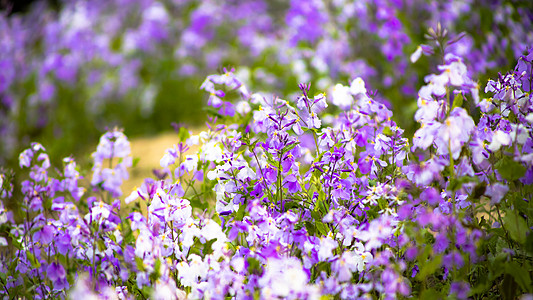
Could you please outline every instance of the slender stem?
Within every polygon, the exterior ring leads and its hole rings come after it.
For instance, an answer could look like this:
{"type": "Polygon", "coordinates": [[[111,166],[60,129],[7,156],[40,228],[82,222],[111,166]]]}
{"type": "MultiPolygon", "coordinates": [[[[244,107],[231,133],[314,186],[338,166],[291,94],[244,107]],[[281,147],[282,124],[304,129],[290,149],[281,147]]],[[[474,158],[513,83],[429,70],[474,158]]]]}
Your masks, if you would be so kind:
{"type": "MultiPolygon", "coordinates": [[[[261,165],[255,152],[255,150],[250,148],[252,154],[253,154],[261,173],[263,179],[264,178],[265,178],[261,165]]],[[[269,188],[265,180],[262,180],[265,186],[265,187],[269,193],[272,199],[274,198],[272,193],[269,188]]]]}
{"type": "Polygon", "coordinates": [[[315,131],[313,129],[312,133],[313,131],[313,135],[316,148],[317,157],[320,156],[319,146],[318,143],[317,139],[318,139],[315,131]]]}
{"type": "MultiPolygon", "coordinates": [[[[39,271],[39,267],[36,268],[36,269],[39,282],[43,299],[45,299],[47,298],[44,293],[44,286],[43,281],[41,277],[41,275],[39,271]]],[[[35,253],[35,250],[33,238],[31,234],[28,234],[30,238],[32,254],[33,254],[35,260],[37,260],[37,257],[35,253]]],[[[29,227],[29,213],[27,209],[26,211],[26,221],[27,227],[29,227]]],[[[30,229],[28,228],[27,231],[28,233],[30,229]]]]}
{"type": "Polygon", "coordinates": [[[96,244],[97,232],[95,232],[94,235],[92,249],[93,250],[92,257],[92,261],[94,269],[94,289],[96,289],[97,285],[97,267],[95,262],[96,258],[96,244]]]}
{"type": "Polygon", "coordinates": [[[510,240],[508,231],[505,229],[501,216],[499,208],[499,204],[496,204],[496,209],[498,217],[498,219],[500,223],[500,225],[504,231],[507,242],[510,248],[512,248],[512,246],[510,240]]]}
{"type": "Polygon", "coordinates": [[[278,154],[279,158],[278,169],[278,174],[277,178],[278,184],[278,192],[280,204],[281,206],[281,202],[283,199],[283,191],[281,174],[282,166],[283,150],[279,150],[278,154]]]}

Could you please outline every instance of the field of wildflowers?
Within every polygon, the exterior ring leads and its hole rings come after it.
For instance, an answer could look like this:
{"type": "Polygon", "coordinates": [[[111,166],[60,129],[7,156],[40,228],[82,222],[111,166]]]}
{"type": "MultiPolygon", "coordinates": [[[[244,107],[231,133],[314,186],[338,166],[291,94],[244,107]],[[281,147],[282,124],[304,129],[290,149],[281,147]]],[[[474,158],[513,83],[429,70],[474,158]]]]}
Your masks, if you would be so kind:
{"type": "Polygon", "coordinates": [[[533,94],[533,9],[527,1],[345,1],[228,1],[82,0],[61,2],[54,10],[41,1],[25,12],[0,17],[0,163],[0,295],[5,298],[50,299],[393,299],[398,298],[449,299],[533,299],[533,94]],[[121,188],[140,157],[132,157],[127,133],[148,134],[173,123],[177,143],[168,147],[152,177],[132,191],[121,188]],[[104,132],[90,159],[90,167],[77,163],[76,153],[100,132],[104,132]],[[193,135],[183,123],[206,120],[206,130],[193,135]]]}

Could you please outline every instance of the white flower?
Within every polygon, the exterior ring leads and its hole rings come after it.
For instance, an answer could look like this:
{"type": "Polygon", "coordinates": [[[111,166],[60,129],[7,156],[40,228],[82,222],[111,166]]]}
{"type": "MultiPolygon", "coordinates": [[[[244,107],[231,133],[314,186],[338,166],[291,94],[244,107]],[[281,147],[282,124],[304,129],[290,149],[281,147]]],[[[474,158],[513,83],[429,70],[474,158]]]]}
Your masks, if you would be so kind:
{"type": "Polygon", "coordinates": [[[526,117],[525,119],[530,123],[533,124],[533,113],[529,113],[526,117]]]}
{"type": "Polygon", "coordinates": [[[221,241],[225,241],[226,237],[221,228],[219,224],[214,221],[210,219],[207,219],[206,222],[205,226],[201,229],[200,234],[203,237],[208,241],[216,238],[217,239],[221,241]]]}
{"type": "Polygon", "coordinates": [[[200,158],[204,161],[218,161],[222,159],[223,152],[222,149],[218,143],[214,141],[209,141],[201,147],[200,152],[200,158]]]}
{"type": "Polygon", "coordinates": [[[262,288],[262,295],[265,299],[267,298],[280,297],[284,298],[292,295],[292,298],[296,298],[298,294],[306,291],[308,278],[307,274],[303,271],[301,263],[298,259],[290,257],[292,258],[280,259],[274,259],[270,258],[267,262],[263,276],[259,279],[258,283],[262,288]]]}
{"type": "Polygon", "coordinates": [[[244,115],[245,115],[251,111],[251,108],[247,101],[240,101],[235,105],[235,109],[239,114],[244,115]]]}
{"type": "Polygon", "coordinates": [[[176,146],[172,147],[174,148],[168,148],[163,156],[160,161],[160,166],[163,168],[165,168],[175,163],[175,161],[177,154],[176,146]]]}
{"type": "Polygon", "coordinates": [[[196,285],[198,283],[198,279],[200,276],[200,279],[204,278],[207,274],[209,267],[203,262],[201,257],[195,254],[191,254],[189,257],[190,263],[183,261],[179,262],[176,266],[178,273],[179,278],[182,285],[191,287],[196,285]]]}
{"type": "Polygon", "coordinates": [[[318,253],[318,259],[321,261],[325,261],[332,257],[332,250],[334,250],[338,245],[339,244],[335,241],[329,236],[320,239],[320,247],[318,253]]]}
{"type": "Polygon", "coordinates": [[[252,180],[258,179],[257,178],[256,172],[252,169],[247,166],[242,169],[241,169],[237,175],[237,179],[244,181],[246,181],[248,178],[252,180]]]}
{"type": "Polygon", "coordinates": [[[156,2],[153,4],[147,9],[143,12],[143,17],[145,20],[161,22],[165,22],[165,24],[168,20],[168,14],[165,8],[162,4],[156,2]]]}
{"type": "Polygon", "coordinates": [[[145,253],[151,253],[151,252],[153,248],[153,236],[146,230],[141,230],[139,236],[137,237],[135,251],[135,255],[138,257],[144,257],[145,253]]]}
{"type": "Polygon", "coordinates": [[[371,261],[373,258],[372,254],[369,252],[361,252],[363,253],[358,253],[353,256],[356,267],[358,272],[362,272],[364,269],[365,264],[371,261]]]}
{"type": "Polygon", "coordinates": [[[186,160],[182,162],[182,165],[188,173],[196,169],[198,164],[198,155],[194,154],[196,155],[187,155],[185,159],[186,160]]]}
{"type": "Polygon", "coordinates": [[[410,59],[411,62],[414,63],[421,57],[422,53],[422,47],[420,46],[418,46],[416,50],[411,54],[410,59]]]}
{"type": "Polygon", "coordinates": [[[350,92],[350,88],[341,84],[337,84],[333,87],[331,95],[331,100],[333,104],[338,106],[342,109],[349,109],[353,102],[353,97],[351,93],[350,92]]]}
{"type": "Polygon", "coordinates": [[[365,83],[361,77],[357,77],[352,81],[349,89],[351,94],[355,96],[359,94],[361,94],[366,95],[367,91],[365,87],[365,83]]]}
{"type": "Polygon", "coordinates": [[[492,138],[492,140],[489,146],[488,147],[489,150],[494,151],[492,152],[499,150],[502,145],[509,146],[511,143],[511,138],[509,134],[503,131],[499,130],[497,130],[494,134],[492,138]]]}

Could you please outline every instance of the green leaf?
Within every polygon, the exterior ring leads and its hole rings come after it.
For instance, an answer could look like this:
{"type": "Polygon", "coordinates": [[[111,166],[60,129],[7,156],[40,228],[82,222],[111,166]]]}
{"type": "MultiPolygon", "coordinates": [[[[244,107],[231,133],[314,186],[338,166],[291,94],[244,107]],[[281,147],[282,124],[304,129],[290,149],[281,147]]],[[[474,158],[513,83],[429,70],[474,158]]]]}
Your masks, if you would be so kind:
{"type": "MultiPolygon", "coordinates": [[[[124,234],[122,243],[122,247],[125,247],[130,244],[134,242],[135,241],[135,237],[132,230],[126,230],[126,232],[124,234]]],[[[127,229],[131,228],[128,226],[126,226],[127,229]]]]}
{"type": "Polygon", "coordinates": [[[18,237],[13,234],[12,232],[8,232],[8,234],[11,239],[11,243],[16,249],[21,250],[23,248],[22,244],[18,241],[18,237]]]}
{"type": "Polygon", "coordinates": [[[244,218],[245,210],[247,206],[248,205],[242,204],[244,205],[240,205],[235,218],[240,221],[244,218]]]}
{"type": "Polygon", "coordinates": [[[305,226],[309,235],[312,236],[314,236],[316,231],[316,229],[313,223],[308,221],[305,221],[305,226]]]}
{"type": "Polygon", "coordinates": [[[43,202],[43,207],[47,210],[51,210],[52,204],[52,198],[48,197],[45,197],[44,201],[43,202]]]}
{"type": "Polygon", "coordinates": [[[285,153],[289,151],[290,151],[296,147],[299,143],[293,143],[289,145],[284,148],[283,151],[285,153]]]}
{"type": "Polygon", "coordinates": [[[507,180],[512,181],[516,180],[524,176],[526,169],[521,163],[514,161],[511,157],[505,156],[504,158],[498,161],[495,165],[495,167],[503,178],[507,180]]]}
{"type": "Polygon", "coordinates": [[[514,277],[514,279],[523,290],[527,292],[531,287],[531,280],[529,272],[523,267],[515,261],[513,261],[506,264],[505,269],[506,267],[506,272],[514,277]]]}
{"type": "Polygon", "coordinates": [[[317,230],[321,235],[326,236],[327,236],[329,232],[327,225],[322,222],[318,221],[315,223],[316,225],[317,230]]]}
{"type": "Polygon", "coordinates": [[[453,102],[452,110],[457,107],[462,107],[463,101],[464,99],[462,94],[460,93],[459,93],[455,95],[453,102]]]}
{"type": "Polygon", "coordinates": [[[518,210],[518,211],[526,216],[526,217],[533,218],[533,208],[530,208],[527,202],[517,194],[514,194],[513,201],[514,208],[518,210]]]}
{"type": "Polygon", "coordinates": [[[140,159],[139,157],[135,157],[134,159],[133,157],[132,164],[132,168],[137,166],[138,162],[139,164],[140,159]]]}
{"type": "Polygon", "coordinates": [[[437,290],[433,289],[427,289],[422,292],[420,296],[420,299],[443,299],[442,295],[437,290]]]}
{"type": "Polygon", "coordinates": [[[113,234],[107,234],[107,237],[112,240],[112,241],[116,243],[116,236],[113,234]]]}
{"type": "Polygon", "coordinates": [[[262,270],[261,263],[256,259],[252,257],[248,257],[247,259],[248,265],[248,272],[251,274],[262,274],[262,270]]]}
{"type": "Polygon", "coordinates": [[[98,240],[96,244],[97,244],[97,246],[98,250],[102,251],[106,250],[107,247],[106,246],[103,240],[98,240]]]}
{"type": "Polygon", "coordinates": [[[526,244],[525,250],[531,254],[533,254],[533,233],[529,233],[526,240],[526,244]]]}
{"type": "Polygon", "coordinates": [[[452,179],[449,184],[448,189],[453,192],[459,190],[464,184],[472,182],[476,182],[478,181],[476,177],[464,176],[461,177],[452,179]]]}
{"type": "Polygon", "coordinates": [[[159,277],[160,276],[160,272],[161,262],[159,258],[155,261],[154,265],[154,269],[152,273],[150,275],[150,279],[155,282],[159,277]]]}
{"type": "Polygon", "coordinates": [[[515,211],[507,210],[505,215],[503,219],[504,223],[504,228],[508,230],[512,238],[522,244],[524,244],[526,240],[526,233],[530,231],[525,220],[521,216],[517,215],[515,211]]]}
{"type": "Polygon", "coordinates": [[[326,262],[322,261],[324,262],[319,262],[319,263],[315,265],[316,271],[319,275],[322,271],[323,272],[329,273],[331,268],[330,267],[330,263],[326,262]]]}
{"type": "Polygon", "coordinates": [[[204,244],[204,247],[202,252],[206,255],[214,253],[213,252],[212,245],[217,239],[215,238],[208,241],[204,244]]]}
{"type": "Polygon", "coordinates": [[[39,268],[41,264],[40,263],[30,251],[27,251],[26,253],[27,257],[31,264],[35,269],[39,268]]]}
{"type": "Polygon", "coordinates": [[[139,271],[145,271],[143,259],[142,261],[142,258],[136,256],[135,259],[136,265],[139,271]]]}
{"type": "Polygon", "coordinates": [[[383,128],[382,134],[383,133],[385,135],[391,137],[389,136],[394,136],[394,132],[392,131],[390,127],[386,126],[384,127],[383,128]]]}
{"type": "Polygon", "coordinates": [[[65,266],[67,266],[67,260],[65,256],[66,255],[58,254],[56,256],[61,264],[65,266]]]}
{"type": "Polygon", "coordinates": [[[180,141],[185,142],[190,136],[189,131],[184,127],[180,127],[179,129],[178,136],[180,140],[180,141]]]}
{"type": "Polygon", "coordinates": [[[506,274],[502,283],[501,288],[501,294],[503,299],[515,299],[516,294],[518,285],[514,279],[510,274],[506,274]]]}
{"type": "Polygon", "coordinates": [[[442,255],[439,255],[433,258],[430,258],[426,264],[424,264],[420,270],[419,274],[416,276],[420,279],[418,280],[423,280],[425,278],[429,275],[433,274],[439,267],[440,269],[442,259],[442,255]]]}

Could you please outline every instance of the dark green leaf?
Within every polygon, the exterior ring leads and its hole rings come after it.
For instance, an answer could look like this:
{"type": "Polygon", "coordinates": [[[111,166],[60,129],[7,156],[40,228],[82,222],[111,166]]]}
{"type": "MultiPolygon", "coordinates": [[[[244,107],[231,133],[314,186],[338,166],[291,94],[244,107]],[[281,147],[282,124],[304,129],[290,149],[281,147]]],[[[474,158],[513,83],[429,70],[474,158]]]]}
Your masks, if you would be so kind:
{"type": "Polygon", "coordinates": [[[248,272],[251,274],[262,274],[262,270],[261,263],[256,259],[252,257],[248,257],[247,259],[248,265],[248,272]]]}
{"type": "Polygon", "coordinates": [[[150,278],[152,281],[156,281],[159,277],[160,276],[160,272],[161,262],[159,258],[155,261],[154,265],[154,269],[152,273],[150,274],[150,278]]]}
{"type": "Polygon", "coordinates": [[[322,235],[324,236],[328,235],[329,231],[327,225],[322,222],[318,221],[314,224],[316,224],[317,231],[322,235]]]}
{"type": "Polygon", "coordinates": [[[27,257],[31,264],[35,269],[39,268],[41,264],[40,263],[30,251],[27,251],[26,253],[27,257]]]}
{"type": "Polygon", "coordinates": [[[456,191],[460,189],[465,183],[476,182],[477,182],[477,178],[468,176],[463,176],[461,177],[452,179],[449,184],[448,189],[451,191],[456,191]]]}
{"type": "Polygon", "coordinates": [[[526,169],[521,163],[514,161],[511,157],[505,156],[504,158],[498,161],[495,165],[495,167],[503,178],[510,181],[516,180],[524,176],[526,169]]]}
{"type": "Polygon", "coordinates": [[[513,261],[506,264],[505,269],[506,267],[506,273],[512,275],[514,278],[516,282],[524,291],[528,291],[531,287],[531,279],[528,270],[521,266],[517,262],[513,261]]]}
{"type": "Polygon", "coordinates": [[[500,288],[501,290],[501,294],[503,299],[510,299],[508,300],[515,299],[515,298],[518,287],[517,283],[514,279],[510,274],[505,274],[504,279],[500,288]]]}
{"type": "Polygon", "coordinates": [[[423,265],[420,270],[419,274],[417,274],[417,277],[421,280],[422,280],[429,275],[433,274],[439,267],[440,269],[442,259],[442,255],[438,255],[438,256],[429,259],[426,264],[423,265]]]}
{"type": "Polygon", "coordinates": [[[533,254],[533,233],[530,232],[527,236],[526,240],[525,249],[527,251],[531,254],[533,254]]]}
{"type": "Polygon", "coordinates": [[[420,296],[420,299],[443,299],[442,295],[436,290],[434,289],[427,289],[422,292],[420,296]]]}
{"type": "Polygon", "coordinates": [[[203,254],[207,255],[213,253],[212,244],[217,240],[216,238],[208,241],[204,244],[203,253],[203,254]]]}
{"type": "Polygon", "coordinates": [[[514,211],[512,210],[508,210],[505,215],[503,219],[504,223],[504,228],[508,230],[512,238],[520,243],[525,243],[526,239],[526,233],[530,231],[525,220],[514,211]]]}
{"type": "Polygon", "coordinates": [[[316,229],[313,223],[308,221],[305,221],[305,226],[309,235],[312,236],[314,236],[316,231],[316,229]]]}

